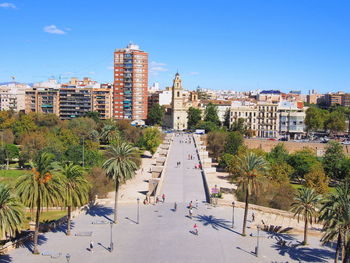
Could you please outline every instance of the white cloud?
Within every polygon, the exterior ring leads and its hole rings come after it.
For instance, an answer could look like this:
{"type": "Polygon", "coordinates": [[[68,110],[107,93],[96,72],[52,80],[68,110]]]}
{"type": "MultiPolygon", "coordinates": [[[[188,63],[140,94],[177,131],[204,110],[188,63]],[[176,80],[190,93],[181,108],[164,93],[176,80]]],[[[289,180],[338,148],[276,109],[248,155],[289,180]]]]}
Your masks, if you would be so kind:
{"type": "Polygon", "coordinates": [[[54,25],[48,25],[50,26],[45,26],[43,30],[45,30],[43,31],[51,34],[66,34],[66,32],[58,28],[54,25]]]}
{"type": "Polygon", "coordinates": [[[165,67],[163,67],[167,65],[164,63],[152,61],[151,63],[150,61],[150,67],[149,71],[152,75],[156,76],[159,75],[160,72],[165,72],[169,70],[165,67]]]}
{"type": "Polygon", "coordinates": [[[199,75],[199,72],[191,72],[188,74],[193,76],[194,75],[199,75]]]}
{"type": "Polygon", "coordinates": [[[90,73],[89,71],[89,75],[95,75],[97,73],[95,71],[91,71],[90,73]]]}
{"type": "Polygon", "coordinates": [[[16,7],[13,3],[3,2],[5,3],[0,3],[0,7],[3,8],[16,9],[16,7]]]}
{"type": "Polygon", "coordinates": [[[109,70],[114,70],[114,67],[113,66],[109,66],[105,68],[109,70]]]}

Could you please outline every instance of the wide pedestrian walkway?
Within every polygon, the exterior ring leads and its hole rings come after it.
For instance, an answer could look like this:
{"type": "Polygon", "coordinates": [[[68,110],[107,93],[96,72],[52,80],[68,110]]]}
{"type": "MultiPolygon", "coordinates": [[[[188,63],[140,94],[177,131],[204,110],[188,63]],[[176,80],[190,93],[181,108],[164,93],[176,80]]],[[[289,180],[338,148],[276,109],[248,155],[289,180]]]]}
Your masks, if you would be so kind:
{"type": "Polygon", "coordinates": [[[205,192],[201,173],[200,169],[195,169],[196,164],[198,167],[199,161],[196,152],[196,148],[194,144],[193,135],[181,133],[175,136],[168,155],[168,160],[165,169],[162,193],[164,193],[166,197],[166,202],[188,203],[191,201],[195,202],[197,199],[200,203],[205,201],[205,192]],[[176,164],[180,161],[180,165],[176,164]]]}

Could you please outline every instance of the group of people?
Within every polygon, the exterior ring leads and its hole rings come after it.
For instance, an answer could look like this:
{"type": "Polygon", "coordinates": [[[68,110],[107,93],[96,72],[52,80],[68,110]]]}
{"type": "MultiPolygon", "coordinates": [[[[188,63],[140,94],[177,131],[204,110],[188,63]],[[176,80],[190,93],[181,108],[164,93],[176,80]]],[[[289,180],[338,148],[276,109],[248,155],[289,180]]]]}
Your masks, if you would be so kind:
{"type": "Polygon", "coordinates": [[[180,160],[179,162],[178,160],[176,167],[179,167],[181,164],[180,160]]]}
{"type": "Polygon", "coordinates": [[[188,155],[188,160],[193,160],[194,159],[193,155],[189,154],[188,155]]]}

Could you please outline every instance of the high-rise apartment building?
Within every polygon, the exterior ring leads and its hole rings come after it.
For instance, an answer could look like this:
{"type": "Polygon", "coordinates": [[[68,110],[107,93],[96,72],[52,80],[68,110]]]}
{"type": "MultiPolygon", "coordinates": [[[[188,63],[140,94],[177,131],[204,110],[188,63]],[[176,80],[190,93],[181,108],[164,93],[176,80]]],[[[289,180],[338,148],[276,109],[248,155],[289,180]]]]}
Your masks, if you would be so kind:
{"type": "Polygon", "coordinates": [[[115,119],[120,119],[141,120],[147,118],[147,109],[148,105],[147,101],[148,97],[147,89],[148,85],[148,53],[141,50],[138,45],[130,44],[126,48],[120,49],[116,49],[114,53],[114,81],[113,104],[113,115],[115,119]]]}

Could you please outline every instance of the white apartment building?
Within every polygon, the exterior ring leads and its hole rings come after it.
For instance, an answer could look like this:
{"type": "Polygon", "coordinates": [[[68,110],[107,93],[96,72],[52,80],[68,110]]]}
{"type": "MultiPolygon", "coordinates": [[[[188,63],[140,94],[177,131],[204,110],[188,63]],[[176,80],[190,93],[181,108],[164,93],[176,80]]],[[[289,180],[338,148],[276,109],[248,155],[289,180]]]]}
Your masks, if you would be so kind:
{"type": "Polygon", "coordinates": [[[172,92],[170,88],[159,92],[159,105],[170,105],[172,100],[172,92]]]}
{"type": "Polygon", "coordinates": [[[233,101],[230,108],[230,121],[231,125],[240,118],[244,119],[246,127],[251,130],[255,136],[265,138],[277,138],[281,136],[285,136],[289,138],[301,138],[305,133],[305,127],[304,120],[306,115],[305,112],[307,108],[303,106],[303,102],[296,102],[282,101],[278,103],[262,102],[255,103],[244,101],[233,101]]]}
{"type": "Polygon", "coordinates": [[[0,110],[12,110],[16,112],[23,111],[25,110],[25,92],[26,90],[31,88],[30,86],[26,84],[14,83],[10,83],[5,85],[0,86],[0,110]]]}

